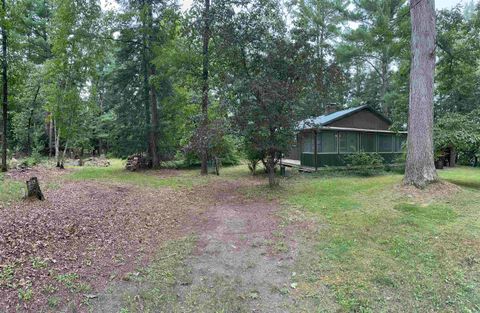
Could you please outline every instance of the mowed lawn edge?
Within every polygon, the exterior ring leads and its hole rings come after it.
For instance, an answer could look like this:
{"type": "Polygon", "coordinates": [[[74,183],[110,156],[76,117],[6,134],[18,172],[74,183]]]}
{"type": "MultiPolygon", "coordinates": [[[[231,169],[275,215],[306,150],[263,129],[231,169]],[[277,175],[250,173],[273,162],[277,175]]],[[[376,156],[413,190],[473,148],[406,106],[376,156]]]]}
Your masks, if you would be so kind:
{"type": "Polygon", "coordinates": [[[298,175],[288,181],[276,196],[284,202],[286,209],[284,215],[286,221],[303,219],[306,224],[315,226],[299,230],[300,250],[296,268],[298,288],[294,292],[301,300],[297,303],[309,303],[303,310],[308,312],[313,306],[316,310],[328,312],[337,310],[336,306],[347,312],[480,312],[480,205],[480,169],[459,167],[439,172],[441,181],[421,192],[401,186],[402,175],[391,173],[370,177],[349,176],[337,177],[320,177],[312,175],[298,175]],[[329,296],[336,300],[331,308],[324,299],[329,296]]]}

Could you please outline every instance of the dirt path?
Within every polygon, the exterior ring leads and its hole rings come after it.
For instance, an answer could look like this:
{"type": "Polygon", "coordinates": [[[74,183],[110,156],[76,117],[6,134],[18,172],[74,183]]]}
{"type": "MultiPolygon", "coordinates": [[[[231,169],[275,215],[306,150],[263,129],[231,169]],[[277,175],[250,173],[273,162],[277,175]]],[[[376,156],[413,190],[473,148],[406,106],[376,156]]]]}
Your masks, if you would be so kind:
{"type": "MultiPolygon", "coordinates": [[[[295,255],[292,242],[288,237],[287,230],[280,228],[278,215],[279,205],[273,201],[268,202],[251,199],[247,199],[236,191],[242,185],[237,182],[220,184],[213,190],[215,203],[206,214],[200,224],[198,245],[194,255],[188,258],[187,264],[192,268],[193,283],[181,289],[181,299],[188,297],[194,290],[214,287],[221,282],[234,285],[233,291],[245,302],[237,307],[226,307],[231,311],[269,312],[285,312],[289,300],[286,295],[290,287],[290,282],[292,273],[290,269],[295,255]]],[[[203,299],[198,307],[208,311],[212,299],[203,299]]]]}
{"type": "Polygon", "coordinates": [[[166,251],[162,253],[161,264],[154,265],[155,271],[162,273],[153,280],[115,284],[109,292],[100,296],[94,310],[100,312],[118,312],[123,309],[127,312],[288,312],[292,302],[289,296],[295,274],[290,270],[295,257],[295,243],[291,240],[289,229],[282,227],[278,215],[280,208],[276,202],[248,198],[241,194],[238,189],[257,182],[247,181],[219,181],[197,189],[194,194],[200,195],[196,204],[204,207],[200,214],[192,216],[192,223],[185,230],[185,234],[194,233],[196,238],[194,246],[181,260],[177,260],[176,270],[172,268],[173,262],[164,261],[170,255],[176,255],[177,252],[166,251]],[[151,291],[159,289],[155,296],[151,291]],[[130,304],[125,304],[125,299],[129,299],[130,304]]]}

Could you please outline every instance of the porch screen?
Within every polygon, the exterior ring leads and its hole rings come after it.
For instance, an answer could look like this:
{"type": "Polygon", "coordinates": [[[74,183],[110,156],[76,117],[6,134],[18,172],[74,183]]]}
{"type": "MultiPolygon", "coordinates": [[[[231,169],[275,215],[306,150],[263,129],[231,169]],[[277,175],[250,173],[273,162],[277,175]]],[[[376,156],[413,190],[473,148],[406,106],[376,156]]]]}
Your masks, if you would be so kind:
{"type": "Polygon", "coordinates": [[[390,134],[379,134],[378,137],[378,151],[381,152],[393,152],[394,140],[394,136],[390,134]]]}
{"type": "Polygon", "coordinates": [[[374,133],[362,133],[361,136],[361,150],[364,152],[376,152],[376,137],[374,133]]]}
{"type": "Polygon", "coordinates": [[[321,131],[318,133],[317,142],[317,147],[318,153],[335,153],[337,152],[337,148],[336,133],[331,131],[321,131]]]}
{"type": "Polygon", "coordinates": [[[343,153],[354,152],[356,152],[358,147],[358,138],[357,133],[353,132],[339,132],[339,151],[343,153]]]}
{"type": "Polygon", "coordinates": [[[313,140],[314,142],[314,138],[313,134],[309,133],[307,133],[303,135],[303,153],[313,153],[314,148],[313,150],[314,145],[313,140]]]}

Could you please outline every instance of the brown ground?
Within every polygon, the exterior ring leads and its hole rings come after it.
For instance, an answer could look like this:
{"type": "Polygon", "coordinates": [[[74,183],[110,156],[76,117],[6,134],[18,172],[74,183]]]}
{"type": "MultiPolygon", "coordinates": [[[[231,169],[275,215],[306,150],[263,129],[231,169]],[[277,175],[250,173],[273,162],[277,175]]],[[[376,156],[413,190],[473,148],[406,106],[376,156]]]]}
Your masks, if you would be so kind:
{"type": "MultiPolygon", "coordinates": [[[[0,263],[3,268],[8,266],[14,269],[12,277],[0,277],[0,312],[11,312],[22,311],[30,312],[49,311],[47,300],[57,296],[65,312],[84,312],[93,309],[85,304],[95,298],[94,312],[118,312],[119,304],[111,301],[112,296],[102,297],[104,289],[119,282],[126,291],[130,287],[122,282],[124,276],[147,264],[165,242],[192,233],[197,234],[198,242],[193,254],[185,261],[194,279],[189,285],[177,285],[178,303],[186,301],[192,293],[213,284],[217,278],[233,283],[235,292],[249,295],[248,301],[249,311],[264,312],[284,312],[289,300],[278,291],[290,287],[291,273],[289,269],[295,255],[294,242],[286,239],[288,230],[279,230],[278,205],[274,202],[248,200],[235,190],[239,188],[256,182],[248,179],[233,182],[217,180],[206,186],[185,190],[139,188],[132,185],[95,182],[62,182],[57,190],[50,189],[45,192],[46,202],[22,202],[0,211],[0,263]],[[31,301],[20,301],[18,290],[33,290],[31,301]],[[67,282],[58,274],[77,273],[78,278],[67,282]]],[[[34,175],[38,176],[41,182],[58,182],[63,172],[56,170],[33,169],[33,173],[13,172],[11,177],[22,180],[34,175]]],[[[204,299],[206,309],[209,299],[204,299]]],[[[166,176],[175,175],[169,171],[166,176]]]]}
{"type": "MultiPolygon", "coordinates": [[[[62,303],[75,307],[82,307],[81,302],[96,290],[101,290],[112,280],[146,262],[159,245],[179,235],[184,223],[190,219],[190,214],[196,214],[196,208],[187,192],[168,189],[143,189],[127,185],[108,184],[97,182],[61,182],[61,188],[45,191],[46,201],[20,202],[0,212],[0,264],[4,267],[9,266],[14,268],[15,273],[13,277],[0,280],[0,307],[6,312],[16,311],[18,306],[29,312],[36,312],[45,305],[51,292],[49,285],[59,290],[62,303]],[[78,282],[70,286],[58,281],[58,274],[75,273],[79,276],[78,282]],[[23,288],[33,290],[32,300],[27,302],[19,302],[18,289],[23,288]]],[[[58,180],[58,170],[51,170],[53,175],[49,176],[41,168],[30,173],[12,173],[13,177],[24,180],[26,176],[37,175],[43,183],[58,180]]]]}
{"type": "Polygon", "coordinates": [[[419,189],[413,186],[409,185],[397,185],[396,189],[399,195],[403,196],[415,201],[420,202],[426,202],[430,201],[434,199],[443,199],[451,196],[461,191],[460,187],[456,185],[446,181],[440,181],[429,185],[423,189],[419,189]]]}
{"type": "MultiPolygon", "coordinates": [[[[290,238],[288,229],[280,227],[278,214],[279,206],[275,201],[262,201],[258,199],[247,199],[235,190],[246,183],[237,181],[216,185],[213,191],[215,202],[204,215],[201,222],[197,224],[199,237],[199,243],[195,254],[188,259],[188,264],[192,270],[193,282],[180,290],[180,302],[194,290],[214,284],[215,280],[220,278],[226,281],[235,282],[237,294],[246,294],[248,312],[285,312],[290,300],[279,291],[290,288],[291,268],[295,254],[294,243],[290,238]]],[[[204,312],[208,312],[208,301],[205,301],[205,308],[204,312]]]]}

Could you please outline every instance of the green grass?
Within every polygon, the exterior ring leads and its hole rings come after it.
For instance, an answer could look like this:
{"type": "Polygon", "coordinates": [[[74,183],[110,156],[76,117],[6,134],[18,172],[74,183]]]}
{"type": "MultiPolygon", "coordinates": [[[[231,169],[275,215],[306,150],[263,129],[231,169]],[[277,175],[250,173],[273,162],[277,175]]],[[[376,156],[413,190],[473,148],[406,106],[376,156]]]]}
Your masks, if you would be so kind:
{"type": "Polygon", "coordinates": [[[304,175],[290,180],[278,195],[289,208],[286,218],[294,221],[299,212],[308,220],[315,221],[319,228],[314,231],[305,231],[295,270],[299,281],[298,296],[316,305],[318,310],[335,311],[335,307],[326,308],[324,298],[329,295],[344,312],[480,312],[480,195],[478,191],[480,184],[480,170],[462,167],[439,172],[440,177],[464,188],[458,193],[436,199],[428,196],[428,191],[421,200],[400,194],[398,187],[403,176],[395,174],[364,178],[354,177],[334,177],[322,178],[304,175]]]}
{"type": "MultiPolygon", "coordinates": [[[[343,312],[425,312],[429,311],[444,312],[480,312],[480,195],[477,190],[480,185],[480,169],[458,168],[439,172],[441,178],[464,187],[459,193],[437,199],[430,197],[427,191],[423,200],[413,199],[399,193],[398,188],[403,176],[394,174],[366,178],[346,177],[314,178],[306,176],[296,179],[279,195],[289,207],[299,208],[307,214],[307,219],[316,221],[318,228],[315,232],[305,232],[295,270],[299,273],[299,296],[321,309],[324,298],[330,296],[343,312]]],[[[298,211],[291,210],[293,215],[298,211]]]]}
{"type": "Polygon", "coordinates": [[[480,168],[462,167],[457,167],[455,168],[447,168],[443,170],[438,171],[440,177],[445,180],[460,186],[472,189],[480,190],[480,168]]]}
{"type": "Polygon", "coordinates": [[[15,181],[5,178],[3,174],[0,173],[0,208],[6,206],[11,202],[20,200],[24,195],[25,191],[24,188],[25,188],[23,183],[15,181]]]}
{"type": "Polygon", "coordinates": [[[248,177],[250,176],[245,166],[236,166],[221,168],[221,177],[215,175],[201,176],[199,169],[178,170],[172,174],[171,169],[169,174],[162,175],[162,170],[154,170],[135,172],[126,171],[124,167],[124,161],[117,159],[110,159],[110,167],[95,167],[91,166],[75,167],[73,173],[69,174],[67,178],[73,180],[83,180],[81,181],[91,180],[109,182],[130,184],[138,186],[156,188],[166,187],[177,188],[190,188],[201,185],[207,184],[216,180],[226,179],[231,180],[248,177]]]}
{"type": "Polygon", "coordinates": [[[161,187],[170,187],[174,188],[183,187],[192,187],[206,182],[208,178],[200,177],[199,171],[187,170],[178,171],[178,175],[166,176],[161,176],[161,172],[157,171],[129,172],[125,170],[123,160],[114,159],[110,161],[111,165],[108,167],[95,167],[91,166],[77,167],[74,168],[74,172],[69,175],[68,178],[74,180],[92,180],[108,182],[122,183],[131,184],[144,187],[158,188],[161,187]]]}

